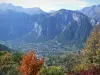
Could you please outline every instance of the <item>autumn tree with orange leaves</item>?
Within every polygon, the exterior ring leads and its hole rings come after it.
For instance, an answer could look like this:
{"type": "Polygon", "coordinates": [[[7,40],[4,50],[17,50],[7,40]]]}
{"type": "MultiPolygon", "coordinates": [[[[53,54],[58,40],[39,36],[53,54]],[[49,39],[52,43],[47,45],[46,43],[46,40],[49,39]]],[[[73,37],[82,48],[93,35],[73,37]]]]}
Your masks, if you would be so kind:
{"type": "Polygon", "coordinates": [[[18,67],[18,69],[22,74],[23,75],[38,75],[38,74],[43,63],[43,59],[40,58],[40,59],[37,58],[33,50],[32,50],[28,53],[30,54],[24,54],[22,58],[21,65],[22,66],[18,67]]]}

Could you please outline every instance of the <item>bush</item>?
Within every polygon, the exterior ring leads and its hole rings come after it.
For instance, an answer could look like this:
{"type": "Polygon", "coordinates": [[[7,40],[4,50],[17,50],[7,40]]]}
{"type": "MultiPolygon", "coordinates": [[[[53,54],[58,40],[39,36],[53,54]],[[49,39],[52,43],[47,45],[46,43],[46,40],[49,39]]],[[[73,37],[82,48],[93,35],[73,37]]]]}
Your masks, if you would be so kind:
{"type": "Polygon", "coordinates": [[[42,68],[40,72],[40,75],[64,75],[64,73],[60,67],[52,66],[53,67],[46,68],[42,68]]]}

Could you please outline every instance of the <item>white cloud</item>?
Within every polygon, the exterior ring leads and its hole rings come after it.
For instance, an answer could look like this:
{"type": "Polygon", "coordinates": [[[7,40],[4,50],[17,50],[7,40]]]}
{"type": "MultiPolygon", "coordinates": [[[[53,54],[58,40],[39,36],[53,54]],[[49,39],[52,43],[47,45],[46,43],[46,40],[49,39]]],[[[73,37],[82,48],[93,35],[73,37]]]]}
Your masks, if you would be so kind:
{"type": "Polygon", "coordinates": [[[0,3],[3,2],[11,3],[15,5],[18,5],[26,7],[39,7],[47,11],[49,10],[53,10],[51,9],[56,10],[61,8],[72,9],[79,9],[84,7],[88,5],[88,3],[82,0],[0,0],[0,3]]]}

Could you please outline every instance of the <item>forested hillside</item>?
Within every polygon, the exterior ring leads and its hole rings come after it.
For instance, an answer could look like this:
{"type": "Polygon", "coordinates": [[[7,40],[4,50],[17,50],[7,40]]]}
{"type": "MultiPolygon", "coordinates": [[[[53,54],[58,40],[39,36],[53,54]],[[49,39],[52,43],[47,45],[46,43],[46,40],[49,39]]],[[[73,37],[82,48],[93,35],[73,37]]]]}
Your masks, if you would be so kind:
{"type": "Polygon", "coordinates": [[[76,53],[72,52],[73,53],[66,53],[62,55],[51,57],[45,57],[39,58],[36,56],[34,51],[32,49],[29,54],[25,53],[23,56],[23,53],[13,53],[5,51],[0,51],[0,75],[38,75],[36,74],[41,75],[100,75],[100,25],[97,25],[93,30],[90,36],[87,41],[85,48],[81,51],[76,53]]]}

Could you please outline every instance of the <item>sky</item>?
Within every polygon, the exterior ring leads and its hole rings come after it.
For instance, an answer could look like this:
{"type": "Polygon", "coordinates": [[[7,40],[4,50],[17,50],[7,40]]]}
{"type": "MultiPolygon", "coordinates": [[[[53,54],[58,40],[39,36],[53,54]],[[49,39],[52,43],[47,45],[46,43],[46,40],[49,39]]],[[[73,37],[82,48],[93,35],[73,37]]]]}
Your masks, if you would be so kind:
{"type": "Polygon", "coordinates": [[[16,6],[22,6],[26,8],[40,7],[41,9],[45,11],[56,10],[62,9],[62,8],[70,10],[78,10],[83,8],[86,7],[94,5],[100,4],[100,0],[0,0],[0,3],[11,3],[16,6]]]}

